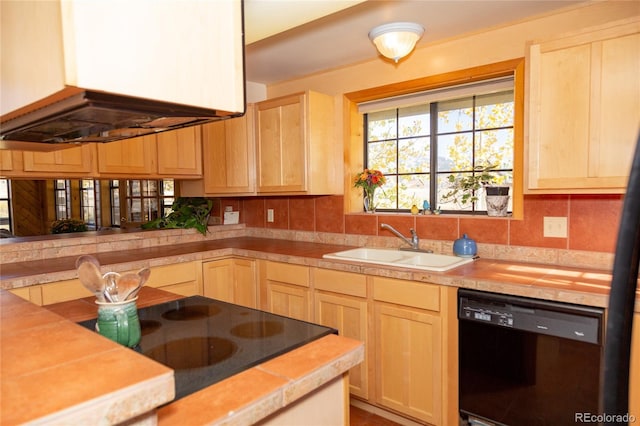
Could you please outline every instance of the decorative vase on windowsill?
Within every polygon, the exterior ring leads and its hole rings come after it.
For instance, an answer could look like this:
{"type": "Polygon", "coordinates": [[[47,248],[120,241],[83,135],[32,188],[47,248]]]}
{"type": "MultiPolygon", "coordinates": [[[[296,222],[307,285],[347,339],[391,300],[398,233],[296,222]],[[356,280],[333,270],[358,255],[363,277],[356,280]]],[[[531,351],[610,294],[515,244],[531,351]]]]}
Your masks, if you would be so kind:
{"type": "Polygon", "coordinates": [[[363,203],[364,207],[364,211],[368,213],[375,213],[376,208],[375,199],[375,188],[368,191],[364,191],[363,203]]]}
{"type": "Polygon", "coordinates": [[[364,169],[364,171],[356,175],[354,182],[354,187],[361,187],[363,190],[364,200],[363,198],[365,212],[370,213],[374,213],[376,209],[375,194],[376,189],[380,187],[386,183],[386,179],[380,170],[364,169]]]}

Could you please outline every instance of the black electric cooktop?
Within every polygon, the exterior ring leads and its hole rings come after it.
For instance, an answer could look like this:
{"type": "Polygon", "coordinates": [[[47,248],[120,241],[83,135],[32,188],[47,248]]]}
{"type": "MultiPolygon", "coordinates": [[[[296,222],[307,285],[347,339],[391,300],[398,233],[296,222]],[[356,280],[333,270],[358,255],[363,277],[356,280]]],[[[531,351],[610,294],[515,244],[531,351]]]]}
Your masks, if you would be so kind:
{"type": "MultiPolygon", "coordinates": [[[[193,296],[182,299],[139,309],[142,336],[140,344],[132,349],[173,369],[176,389],[176,400],[261,363],[329,334],[337,334],[337,330],[322,326],[216,300],[200,296],[193,296]]],[[[78,323],[94,331],[96,319],[78,323]]]]}

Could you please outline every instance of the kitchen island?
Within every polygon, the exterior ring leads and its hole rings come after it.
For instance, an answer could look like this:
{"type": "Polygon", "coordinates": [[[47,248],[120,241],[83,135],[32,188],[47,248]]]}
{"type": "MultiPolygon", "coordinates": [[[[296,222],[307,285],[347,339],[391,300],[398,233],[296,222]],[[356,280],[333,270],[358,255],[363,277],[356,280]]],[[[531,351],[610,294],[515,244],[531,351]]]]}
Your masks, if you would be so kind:
{"type": "MultiPolygon", "coordinates": [[[[2,417],[1,424],[48,423],[113,424],[128,421],[132,424],[173,424],[177,422],[193,424],[250,424],[284,416],[297,416],[301,412],[321,406],[325,424],[348,423],[348,369],[362,361],[364,350],[361,342],[334,335],[326,336],[167,405],[174,397],[174,379],[172,370],[131,350],[114,343],[74,323],[95,317],[96,309],[91,298],[50,305],[48,309],[35,306],[3,290],[0,294],[2,318],[2,417]]],[[[140,294],[139,308],[183,297],[155,289],[145,288],[140,294]]]]}

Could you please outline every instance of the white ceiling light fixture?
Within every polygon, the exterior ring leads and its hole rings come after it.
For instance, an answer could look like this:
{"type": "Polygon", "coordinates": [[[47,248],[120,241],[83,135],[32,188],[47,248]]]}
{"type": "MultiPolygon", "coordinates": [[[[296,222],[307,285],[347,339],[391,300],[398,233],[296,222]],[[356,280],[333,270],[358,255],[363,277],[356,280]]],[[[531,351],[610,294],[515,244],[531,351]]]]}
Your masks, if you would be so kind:
{"type": "Polygon", "coordinates": [[[422,36],[424,32],[424,27],[418,24],[409,22],[396,22],[378,26],[372,29],[369,33],[369,38],[376,46],[378,50],[382,55],[395,61],[396,63],[402,58],[409,54],[414,48],[416,43],[422,36]]]}

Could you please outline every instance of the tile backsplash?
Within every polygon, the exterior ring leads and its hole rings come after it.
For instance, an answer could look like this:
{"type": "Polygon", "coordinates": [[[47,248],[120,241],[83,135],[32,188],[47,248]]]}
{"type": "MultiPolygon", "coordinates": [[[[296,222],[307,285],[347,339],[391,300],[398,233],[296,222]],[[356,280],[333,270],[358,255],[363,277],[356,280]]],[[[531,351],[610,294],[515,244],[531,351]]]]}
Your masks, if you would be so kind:
{"type": "Polygon", "coordinates": [[[380,229],[380,223],[388,223],[407,236],[413,227],[421,238],[421,247],[440,253],[451,253],[453,241],[465,233],[477,242],[480,256],[486,258],[600,269],[612,269],[620,215],[623,202],[622,195],[577,196],[573,195],[547,195],[543,196],[526,196],[524,200],[524,219],[443,215],[414,216],[407,214],[371,214],[363,213],[343,214],[343,196],[273,197],[260,197],[216,200],[215,215],[229,206],[240,213],[240,225],[210,226],[206,237],[192,230],[162,230],[95,236],[90,235],[71,238],[44,237],[11,244],[4,240],[0,245],[0,264],[77,255],[176,244],[195,241],[246,236],[372,247],[400,247],[403,243],[388,231],[380,229]],[[543,217],[567,217],[568,231],[566,238],[543,237],[543,217]],[[273,222],[267,222],[267,209],[274,209],[273,222]]]}
{"type": "Polygon", "coordinates": [[[265,197],[223,200],[222,204],[229,204],[240,210],[240,221],[248,227],[284,230],[350,234],[370,236],[391,236],[390,232],[379,229],[380,223],[389,223],[403,233],[408,233],[409,228],[415,228],[421,238],[439,240],[455,240],[465,232],[478,243],[614,253],[623,199],[623,195],[530,195],[524,197],[524,219],[485,217],[475,217],[460,215],[442,215],[376,214],[343,214],[343,196],[285,197],[265,197]],[[567,217],[568,233],[566,238],[543,237],[543,217],[567,217]],[[266,222],[266,209],[274,209],[274,222],[266,222]]]}
{"type": "Polygon", "coordinates": [[[447,245],[465,233],[488,251],[487,257],[517,259],[575,266],[588,266],[609,268],[612,264],[623,201],[623,195],[528,195],[524,197],[524,219],[485,217],[474,217],[462,215],[429,215],[389,214],[343,213],[343,196],[270,197],[223,199],[221,204],[229,204],[240,211],[240,220],[257,235],[279,235],[275,231],[296,231],[289,234],[312,233],[329,233],[339,239],[343,236],[372,242],[370,237],[393,237],[390,232],[380,229],[380,223],[388,223],[404,234],[409,235],[409,228],[414,228],[422,240],[434,245],[447,245]],[[565,217],[567,221],[567,238],[546,237],[542,234],[544,217],[565,217]],[[274,222],[267,222],[267,209],[274,209],[274,222]]]}

